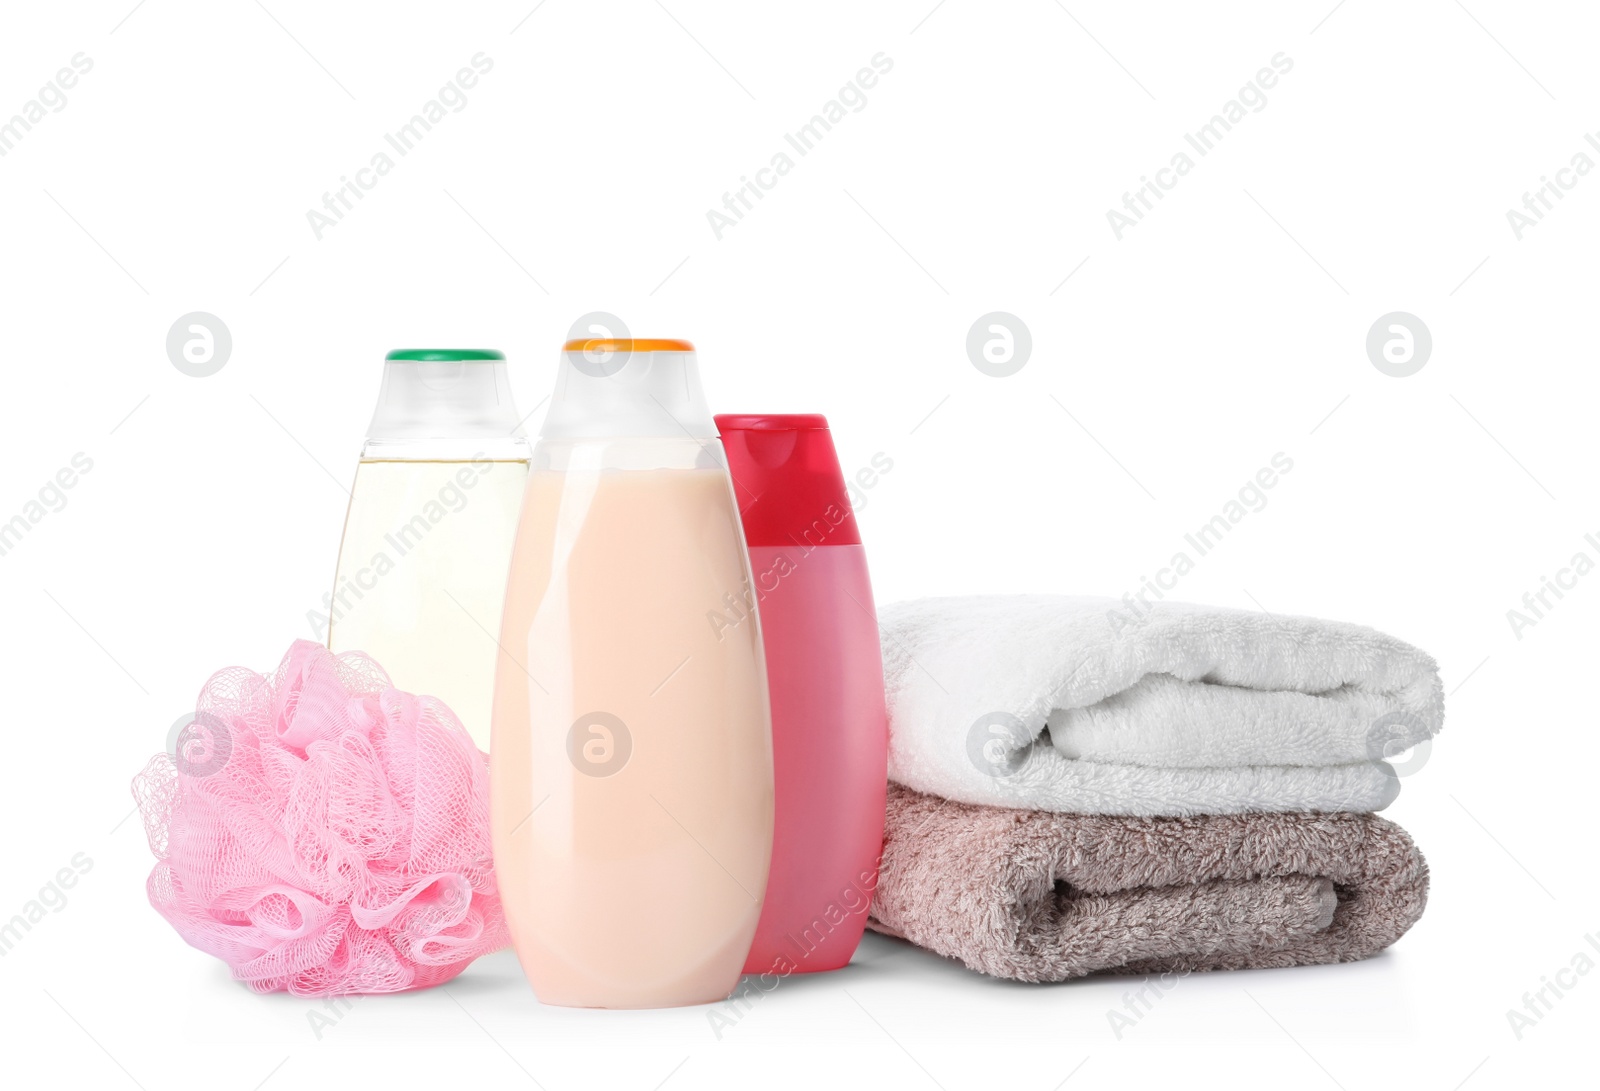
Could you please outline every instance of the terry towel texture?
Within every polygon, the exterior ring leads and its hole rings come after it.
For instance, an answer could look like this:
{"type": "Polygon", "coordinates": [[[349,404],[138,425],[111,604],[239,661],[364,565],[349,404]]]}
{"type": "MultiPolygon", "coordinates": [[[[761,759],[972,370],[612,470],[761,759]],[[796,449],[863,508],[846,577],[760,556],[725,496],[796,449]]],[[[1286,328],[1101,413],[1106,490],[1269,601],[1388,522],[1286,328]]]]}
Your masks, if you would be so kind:
{"type": "Polygon", "coordinates": [[[1123,601],[1092,597],[1020,595],[925,599],[885,606],[880,612],[890,726],[889,776],[912,788],[967,802],[1071,812],[1130,815],[1229,814],[1262,811],[1369,811],[1383,808],[1398,794],[1399,780],[1382,760],[1433,736],[1443,723],[1443,691],[1436,664],[1425,652],[1361,625],[1167,602],[1150,605],[1136,618],[1123,601]]]}
{"type": "Polygon", "coordinates": [[[1350,961],[1372,956],[1403,935],[1424,911],[1428,882],[1427,865],[1403,829],[1377,816],[1347,813],[1138,818],[1023,811],[957,803],[890,785],[883,861],[869,921],[874,930],[901,937],[987,974],[1030,982],[1063,980],[1101,971],[1135,974],[1288,966],[1350,961]]]}

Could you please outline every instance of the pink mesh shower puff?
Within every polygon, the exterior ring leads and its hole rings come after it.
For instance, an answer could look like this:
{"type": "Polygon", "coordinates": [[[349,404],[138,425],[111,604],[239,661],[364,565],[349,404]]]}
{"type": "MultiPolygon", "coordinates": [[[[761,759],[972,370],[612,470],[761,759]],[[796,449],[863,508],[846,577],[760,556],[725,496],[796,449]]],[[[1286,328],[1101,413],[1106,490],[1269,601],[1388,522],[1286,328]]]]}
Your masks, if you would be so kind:
{"type": "Polygon", "coordinates": [[[216,672],[201,691],[195,722],[180,737],[176,756],[156,755],[132,784],[157,862],[146,884],[150,901],[189,944],[224,960],[236,978],[258,991],[312,996],[403,991],[448,982],[474,959],[509,943],[490,858],[487,763],[453,713],[440,701],[395,690],[380,665],[362,653],[333,654],[319,644],[296,640],[271,678],[239,667],[216,672]]]}

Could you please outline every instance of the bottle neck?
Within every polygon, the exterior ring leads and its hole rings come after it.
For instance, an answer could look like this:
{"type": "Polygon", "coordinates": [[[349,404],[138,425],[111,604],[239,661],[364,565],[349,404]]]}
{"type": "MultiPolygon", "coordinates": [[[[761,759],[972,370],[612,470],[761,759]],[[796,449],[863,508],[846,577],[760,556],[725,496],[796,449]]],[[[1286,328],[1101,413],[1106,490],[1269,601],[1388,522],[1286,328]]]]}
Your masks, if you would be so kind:
{"type": "Polygon", "coordinates": [[[539,434],[542,441],[653,439],[715,441],[718,434],[701,386],[694,351],[623,351],[613,350],[592,352],[573,350],[563,352],[550,408],[539,434]]]}
{"type": "Polygon", "coordinates": [[[392,360],[386,361],[377,406],[361,453],[364,459],[424,460],[481,457],[496,459],[527,459],[530,448],[512,395],[506,365],[501,360],[430,361],[392,360]]]}

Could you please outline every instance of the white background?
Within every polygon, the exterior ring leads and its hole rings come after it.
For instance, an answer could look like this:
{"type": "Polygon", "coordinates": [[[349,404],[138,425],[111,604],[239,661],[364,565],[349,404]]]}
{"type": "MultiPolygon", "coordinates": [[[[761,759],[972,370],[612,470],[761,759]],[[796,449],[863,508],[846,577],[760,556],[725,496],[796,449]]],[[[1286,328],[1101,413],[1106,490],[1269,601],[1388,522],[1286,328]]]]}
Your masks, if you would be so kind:
{"type": "Polygon", "coordinates": [[[1592,8],[1495,0],[1197,5],[1036,0],[736,5],[698,0],[445,4],[99,0],[69,5],[7,3],[0,18],[0,120],[82,51],[95,66],[0,162],[0,314],[8,358],[0,401],[0,520],[14,516],[79,451],[94,467],[0,564],[7,790],[0,798],[0,919],[17,911],[79,851],[94,868],[0,963],[0,1066],[15,1085],[174,1088],[461,1086],[626,1087],[1125,1087],[1525,1087],[1589,1081],[1600,974],[1586,978],[1518,1041],[1505,1016],[1600,931],[1592,834],[1598,753],[1592,678],[1600,575],[1588,576],[1518,640],[1505,615],[1600,531],[1594,486],[1595,252],[1600,175],[1586,176],[1520,241],[1505,216],[1600,131],[1592,8]],[[215,668],[274,666],[330,583],[350,478],[387,348],[487,344],[507,351],[524,411],[544,398],[568,324],[591,309],[622,314],[635,334],[693,338],[716,410],[827,412],[848,473],[882,452],[894,461],[860,511],[880,601],[953,591],[1133,591],[1280,450],[1295,468],[1175,592],[1200,601],[1369,622],[1435,653],[1450,693],[1447,729],[1389,814],[1412,832],[1434,869],[1428,913],[1391,951],[1363,964],[1190,977],[1118,1041],[1106,1017],[1133,983],[1116,977],[1040,987],[998,982],[904,945],[870,936],[846,972],[787,982],[718,1039],[703,1008],[607,1014],[539,1007],[508,953],[486,958],[444,991],[361,1000],[318,1039],[305,1000],[252,995],[175,935],[144,901],[150,857],[126,787],[215,668]],[[1120,242],[1105,215],[1280,51],[1295,64],[1253,112],[1120,242]],[[480,50],[494,70],[320,242],[305,217],[480,50]],[[705,216],[880,51],[894,70],[720,242],[705,216]],[[981,375],[963,349],[969,325],[996,309],[1027,322],[1034,353],[1012,378],[981,375]],[[1433,331],[1433,356],[1409,379],[1381,375],[1363,348],[1375,318],[1411,311],[1433,331]],[[214,377],[180,375],[163,349],[175,318],[201,309],[228,324],[234,352],[214,377]]]}

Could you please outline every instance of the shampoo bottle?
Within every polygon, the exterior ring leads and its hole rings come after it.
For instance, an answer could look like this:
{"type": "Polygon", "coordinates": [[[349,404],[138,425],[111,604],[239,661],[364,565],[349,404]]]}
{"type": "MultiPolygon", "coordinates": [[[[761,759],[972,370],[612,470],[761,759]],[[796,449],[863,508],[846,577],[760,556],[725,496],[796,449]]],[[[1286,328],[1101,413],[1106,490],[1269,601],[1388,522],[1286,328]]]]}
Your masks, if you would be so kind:
{"type": "Polygon", "coordinates": [[[766,900],[744,972],[775,975],[836,969],[848,963],[861,938],[877,876],[885,816],[887,721],[878,628],[864,550],[826,420],[817,414],[716,416],[741,505],[762,624],[770,689],[776,789],[774,847],[766,900]]]}
{"type": "Polygon", "coordinates": [[[409,349],[387,354],[378,401],[356,471],[332,593],[326,598],[331,651],[360,650],[372,656],[401,690],[438,697],[456,713],[481,750],[487,748],[498,630],[512,540],[525,483],[529,446],[512,398],[503,354],[493,350],[409,349]]]}
{"type": "Polygon", "coordinates": [[[540,1001],[568,1006],[638,1009],[723,1000],[739,981],[760,913],[771,849],[773,790],[769,709],[759,617],[752,607],[733,618],[730,606],[752,602],[751,578],[732,484],[688,341],[631,339],[568,342],[562,354],[554,397],[534,450],[510,567],[496,676],[491,765],[492,834],[498,885],[519,959],[540,1001]]]}

